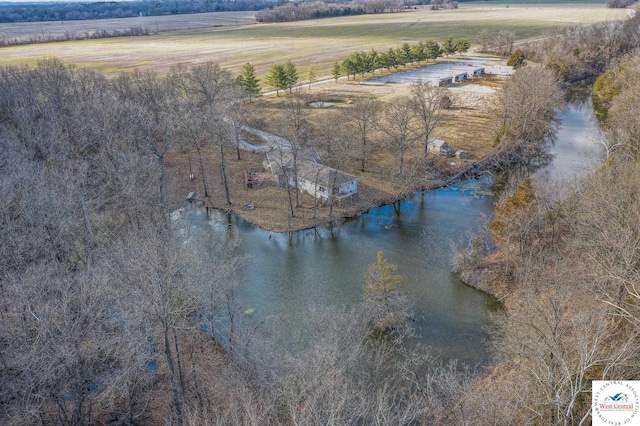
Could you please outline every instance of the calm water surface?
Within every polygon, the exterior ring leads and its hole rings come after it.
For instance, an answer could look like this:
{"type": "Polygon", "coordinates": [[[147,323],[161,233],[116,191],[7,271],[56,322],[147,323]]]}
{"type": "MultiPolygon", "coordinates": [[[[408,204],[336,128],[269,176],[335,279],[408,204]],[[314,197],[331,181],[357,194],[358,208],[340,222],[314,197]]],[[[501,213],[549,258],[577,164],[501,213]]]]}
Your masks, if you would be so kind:
{"type": "MultiPolygon", "coordinates": [[[[389,206],[380,207],[333,230],[303,231],[290,234],[277,234],[264,231],[236,216],[228,217],[215,210],[208,215],[203,211],[189,212],[196,226],[211,226],[223,233],[230,225],[241,237],[240,253],[248,257],[248,262],[241,272],[238,300],[244,308],[253,308],[256,319],[278,320],[295,335],[295,328],[310,310],[319,306],[342,306],[362,303],[364,274],[369,264],[375,261],[377,251],[383,250],[388,261],[398,265],[398,272],[405,277],[410,298],[414,302],[416,341],[436,349],[444,359],[456,359],[473,364],[488,363],[487,341],[490,312],[497,308],[493,300],[484,294],[466,286],[451,271],[451,241],[456,241],[479,229],[480,223],[493,214],[494,200],[477,182],[469,182],[460,186],[418,193],[410,200],[402,202],[399,209],[389,206]]],[[[555,143],[551,148],[552,162],[535,173],[540,179],[553,179],[557,177],[583,173],[595,163],[598,143],[594,137],[598,132],[589,99],[573,102],[560,116],[562,122],[555,143]]]]}

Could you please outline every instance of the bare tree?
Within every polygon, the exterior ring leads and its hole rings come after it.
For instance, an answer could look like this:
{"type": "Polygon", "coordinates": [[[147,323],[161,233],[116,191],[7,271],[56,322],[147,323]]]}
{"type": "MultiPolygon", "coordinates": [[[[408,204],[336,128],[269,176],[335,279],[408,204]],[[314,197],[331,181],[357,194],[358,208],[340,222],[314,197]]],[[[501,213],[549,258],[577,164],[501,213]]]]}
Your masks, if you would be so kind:
{"type": "Polygon", "coordinates": [[[640,60],[637,56],[632,59],[628,60],[616,77],[616,82],[621,85],[620,94],[614,97],[609,111],[608,126],[616,142],[623,145],[626,153],[630,154],[632,158],[636,159],[640,157],[640,126],[637,121],[632,117],[636,117],[639,111],[639,99],[640,95],[637,81],[638,73],[637,67],[640,60]]]}
{"type": "Polygon", "coordinates": [[[552,71],[541,67],[530,66],[518,70],[505,86],[499,98],[499,117],[502,125],[496,138],[499,150],[518,157],[522,161],[526,161],[540,154],[543,146],[555,129],[556,121],[556,110],[563,104],[563,97],[556,78],[552,71]]]}
{"type": "Polygon", "coordinates": [[[441,124],[445,117],[445,111],[442,107],[441,100],[444,94],[443,89],[438,87],[431,86],[428,82],[419,81],[411,85],[411,100],[414,112],[421,124],[421,135],[424,142],[424,154],[426,158],[428,150],[428,145],[432,132],[441,124]]]}
{"type": "Polygon", "coordinates": [[[295,193],[296,207],[300,207],[300,190],[298,185],[299,155],[302,149],[307,146],[310,133],[310,126],[308,120],[308,113],[306,107],[308,100],[306,96],[299,94],[291,94],[285,102],[285,108],[284,113],[281,117],[279,124],[281,126],[283,134],[288,141],[290,145],[288,149],[292,157],[291,170],[293,174],[293,178],[295,193]]]}
{"type": "MultiPolygon", "coordinates": [[[[231,142],[231,135],[235,135],[236,147],[238,151],[238,143],[236,117],[231,117],[232,106],[237,104],[241,98],[240,90],[230,72],[222,69],[218,64],[209,62],[187,70],[181,67],[177,67],[172,70],[171,77],[173,84],[192,106],[189,111],[195,117],[199,117],[194,124],[197,128],[190,127],[191,137],[198,128],[214,144],[220,156],[221,182],[224,187],[227,205],[231,204],[229,189],[226,172],[225,154],[224,150],[231,142]],[[234,128],[234,132],[230,132],[230,125],[234,128]]],[[[201,171],[206,193],[206,187],[202,159],[198,148],[201,171]]]]}
{"type": "Polygon", "coordinates": [[[358,96],[353,99],[351,107],[344,112],[348,123],[352,126],[356,133],[360,152],[359,157],[361,171],[365,171],[367,158],[370,151],[370,134],[375,127],[375,123],[379,115],[381,105],[379,101],[373,97],[367,96],[358,96]]]}
{"type": "MultiPolygon", "coordinates": [[[[343,121],[347,119],[343,114],[337,113],[330,113],[321,117],[317,120],[316,131],[314,135],[314,139],[316,143],[324,152],[321,156],[325,164],[337,170],[347,170],[349,163],[350,154],[349,137],[344,130],[346,126],[342,125],[343,121]]],[[[330,180],[329,197],[329,220],[333,222],[333,213],[336,202],[334,194],[337,190],[337,173],[333,173],[330,180]]]]}
{"type": "Polygon", "coordinates": [[[147,325],[147,331],[162,354],[167,370],[168,381],[174,413],[173,420],[178,424],[184,424],[183,409],[185,402],[185,386],[183,376],[183,357],[178,337],[178,331],[188,329],[195,330],[196,326],[193,320],[200,303],[200,290],[190,275],[194,273],[188,268],[187,256],[171,234],[149,227],[139,232],[137,238],[126,243],[118,254],[122,272],[120,279],[124,282],[129,282],[134,296],[139,301],[145,301],[139,307],[147,325]]]}
{"type": "Polygon", "coordinates": [[[412,149],[416,140],[417,126],[415,112],[411,100],[407,99],[402,99],[389,106],[386,110],[384,115],[385,119],[379,126],[381,130],[391,138],[393,151],[399,156],[399,174],[403,174],[406,153],[412,149]]]}

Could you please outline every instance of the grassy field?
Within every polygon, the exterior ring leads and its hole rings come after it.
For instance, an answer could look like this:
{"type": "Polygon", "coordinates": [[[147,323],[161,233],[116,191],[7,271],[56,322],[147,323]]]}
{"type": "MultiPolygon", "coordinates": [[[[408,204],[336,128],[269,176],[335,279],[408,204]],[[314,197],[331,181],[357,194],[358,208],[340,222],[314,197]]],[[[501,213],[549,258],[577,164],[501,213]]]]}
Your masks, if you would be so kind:
{"type": "MultiPolygon", "coordinates": [[[[482,29],[513,30],[518,41],[541,37],[546,30],[582,22],[587,23],[625,18],[628,12],[621,9],[611,9],[589,5],[572,6],[562,5],[536,5],[512,7],[478,4],[473,6],[463,5],[459,10],[433,11],[425,9],[393,14],[367,15],[277,24],[259,24],[238,26],[217,24],[205,25],[199,15],[190,15],[201,20],[198,26],[190,19],[172,20],[172,30],[146,36],[76,41],[5,47],[0,49],[0,66],[33,64],[43,57],[56,56],[66,62],[93,68],[111,75],[122,71],[147,70],[165,73],[175,64],[192,64],[213,60],[235,73],[245,61],[254,64],[259,75],[264,75],[272,64],[290,60],[298,66],[301,77],[311,68],[318,77],[329,75],[332,64],[343,59],[354,51],[375,49],[382,50],[408,42],[430,39],[441,41],[448,37],[474,39],[482,29]]],[[[0,30],[5,33],[10,32],[11,25],[4,24],[0,30]]]]}
{"type": "MultiPolygon", "coordinates": [[[[510,7],[480,4],[476,6],[462,5],[460,9],[449,11],[432,11],[425,9],[393,14],[357,16],[278,24],[224,25],[196,25],[188,17],[164,22],[172,29],[147,36],[115,38],[17,46],[0,48],[0,65],[32,65],[44,57],[55,56],[81,67],[89,67],[110,75],[126,71],[141,70],[165,73],[175,64],[193,64],[212,61],[235,73],[245,62],[251,62],[262,79],[272,64],[290,60],[297,65],[301,81],[306,78],[308,70],[313,69],[319,81],[329,75],[332,64],[357,51],[374,48],[380,51],[409,42],[431,39],[441,41],[448,37],[474,39],[482,29],[515,31],[517,41],[538,38],[548,29],[627,17],[627,11],[586,5],[571,7],[564,5],[510,7]]],[[[312,200],[307,199],[291,219],[288,214],[286,192],[273,186],[254,191],[245,189],[239,177],[248,169],[260,169],[264,156],[245,153],[242,161],[228,164],[233,203],[231,210],[266,229],[280,231],[307,228],[327,219],[328,207],[314,211],[312,200]],[[251,201],[257,208],[245,212],[239,207],[251,201]]],[[[397,175],[397,158],[387,149],[384,135],[373,135],[372,151],[367,172],[361,172],[354,157],[343,170],[359,177],[359,192],[352,204],[336,210],[337,214],[351,216],[375,206],[392,201],[408,191],[434,185],[428,174],[420,172],[411,178],[397,175]]],[[[490,154],[496,129],[492,108],[495,101],[495,94],[450,88],[449,94],[454,104],[444,125],[435,130],[433,136],[445,139],[456,149],[463,149],[476,160],[490,154]]],[[[310,100],[335,102],[335,106],[327,110],[309,108],[309,118],[312,123],[328,123],[355,97],[365,93],[385,102],[406,94],[410,87],[401,84],[363,85],[344,79],[337,83],[330,81],[303,90],[310,100]]],[[[253,122],[247,124],[278,134],[278,128],[273,119],[281,114],[280,97],[267,96],[257,99],[252,105],[253,122]]],[[[189,181],[189,154],[172,152],[167,161],[168,172],[175,178],[178,193],[183,194],[193,191],[203,194],[199,178],[194,182],[189,181]]],[[[454,174],[467,165],[444,157],[435,159],[434,166],[444,173],[454,174]]],[[[228,210],[221,185],[212,185],[208,206],[228,210]]],[[[507,77],[488,76],[474,80],[472,84],[499,88],[507,77]]],[[[424,147],[417,147],[407,156],[407,164],[421,164],[424,147]]],[[[208,162],[207,176],[219,176],[218,161],[208,162]]],[[[216,152],[207,152],[207,158],[216,157],[216,152]]],[[[192,19],[205,19],[195,14],[192,19]]]]}

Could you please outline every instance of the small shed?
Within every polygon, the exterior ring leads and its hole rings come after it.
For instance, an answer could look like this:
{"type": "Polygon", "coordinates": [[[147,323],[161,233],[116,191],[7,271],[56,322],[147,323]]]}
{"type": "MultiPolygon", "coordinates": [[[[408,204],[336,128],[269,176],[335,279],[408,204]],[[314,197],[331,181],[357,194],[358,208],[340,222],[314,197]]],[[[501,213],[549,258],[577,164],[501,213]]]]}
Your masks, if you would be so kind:
{"type": "Polygon", "coordinates": [[[481,68],[477,68],[473,70],[473,76],[475,77],[479,77],[485,74],[485,68],[483,67],[481,68]]]}
{"type": "Polygon", "coordinates": [[[449,85],[453,83],[453,77],[436,77],[431,79],[431,85],[435,87],[445,86],[449,85]]]}
{"type": "Polygon", "coordinates": [[[429,139],[427,147],[427,151],[434,154],[447,157],[451,157],[455,155],[455,151],[448,143],[443,140],[437,139],[429,139]]]}
{"type": "Polygon", "coordinates": [[[468,77],[468,73],[466,72],[460,72],[462,73],[457,73],[453,75],[452,80],[453,78],[453,82],[461,82],[467,79],[468,77]]]}

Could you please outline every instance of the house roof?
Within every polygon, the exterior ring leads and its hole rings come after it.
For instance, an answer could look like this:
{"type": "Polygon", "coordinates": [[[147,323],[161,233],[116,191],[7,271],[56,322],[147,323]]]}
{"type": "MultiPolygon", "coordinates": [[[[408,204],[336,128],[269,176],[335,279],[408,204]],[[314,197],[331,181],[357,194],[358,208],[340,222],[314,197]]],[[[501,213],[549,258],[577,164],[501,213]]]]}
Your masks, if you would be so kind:
{"type": "Polygon", "coordinates": [[[305,161],[298,161],[298,176],[306,180],[328,188],[332,187],[335,178],[335,186],[340,186],[344,184],[358,179],[357,177],[322,164],[305,161]]]}
{"type": "MultiPolygon", "coordinates": [[[[282,150],[274,149],[266,154],[268,164],[273,174],[281,174],[284,167],[291,169],[293,166],[293,152],[290,150],[282,150]]],[[[319,157],[314,148],[299,148],[297,152],[297,163],[304,161],[315,163],[319,162],[319,157]]]]}
{"type": "Polygon", "coordinates": [[[438,139],[429,139],[428,144],[430,146],[438,147],[443,147],[447,148],[448,147],[448,143],[446,141],[438,139]]]}
{"type": "MultiPolygon", "coordinates": [[[[305,148],[299,149],[296,163],[298,169],[297,176],[306,180],[328,188],[334,185],[334,178],[336,187],[344,184],[358,179],[357,177],[330,167],[319,163],[319,158],[315,149],[305,148]]],[[[289,150],[271,150],[267,155],[267,161],[273,174],[282,174],[284,168],[288,171],[293,169],[293,153],[289,150]]]]}

